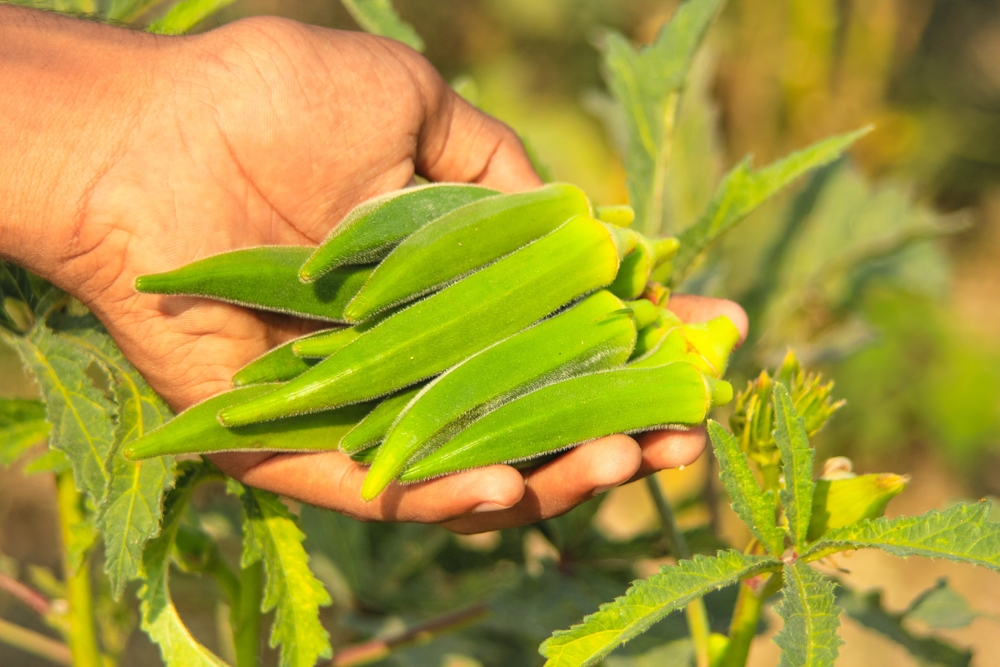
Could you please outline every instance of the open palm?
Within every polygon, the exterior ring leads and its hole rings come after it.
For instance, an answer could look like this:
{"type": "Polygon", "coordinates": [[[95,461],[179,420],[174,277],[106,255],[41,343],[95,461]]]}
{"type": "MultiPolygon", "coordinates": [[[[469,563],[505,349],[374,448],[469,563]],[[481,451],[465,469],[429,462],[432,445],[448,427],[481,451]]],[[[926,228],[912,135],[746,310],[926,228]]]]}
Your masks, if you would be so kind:
{"type": "MultiPolygon", "coordinates": [[[[310,323],[199,299],[136,294],[132,286],[135,276],[172,269],[197,259],[233,249],[266,244],[317,244],[347,211],[366,199],[407,185],[417,173],[431,180],[473,182],[509,192],[539,185],[516,135],[456,97],[424,59],[399,43],[359,34],[330,31],[272,18],[246,20],[200,36],[161,40],[141,95],[133,101],[120,147],[101,169],[82,199],[78,223],[65,243],[66,255],[49,277],[81,298],[104,322],[128,358],[176,410],[227,389],[234,372],[275,345],[309,329],[310,323]]],[[[622,435],[583,446],[528,474],[499,465],[408,487],[394,487],[370,505],[359,500],[364,470],[341,454],[231,454],[214,457],[219,466],[244,482],[362,518],[443,522],[456,530],[473,531],[524,523],[561,513],[601,490],[663,467],[687,463],[700,453],[704,442],[700,432],[648,434],[641,445],[622,435]]],[[[746,320],[736,304],[689,298],[673,305],[680,315],[700,320],[725,312],[744,330],[746,320]]]]}

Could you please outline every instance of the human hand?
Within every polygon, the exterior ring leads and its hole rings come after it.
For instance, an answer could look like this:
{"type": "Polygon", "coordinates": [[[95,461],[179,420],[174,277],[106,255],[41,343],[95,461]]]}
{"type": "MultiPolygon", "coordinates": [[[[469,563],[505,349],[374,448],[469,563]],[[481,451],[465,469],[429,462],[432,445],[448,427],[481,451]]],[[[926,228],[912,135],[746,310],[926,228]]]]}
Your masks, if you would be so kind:
{"type": "MultiPolygon", "coordinates": [[[[540,184],[515,135],[500,123],[474,110],[453,94],[427,62],[403,45],[366,35],[337,32],[270,18],[242,21],[201,36],[183,38],[123,37],[121,44],[102,32],[106,49],[123,51],[127,64],[118,66],[133,87],[120,87],[114,76],[108,85],[126,96],[105,118],[115,136],[99,133],[78,142],[95,168],[76,180],[83,186],[59,197],[69,200],[73,225],[53,226],[43,245],[21,242],[22,251],[3,251],[76,295],[100,317],[126,355],[172,407],[179,410],[228,388],[232,373],[266,350],[306,330],[307,323],[206,300],[136,294],[132,286],[135,276],[170,269],[203,257],[236,248],[267,244],[315,244],[356,203],[408,184],[416,173],[433,180],[475,182],[504,191],[526,189],[540,184]]],[[[359,499],[364,469],[338,452],[311,454],[226,454],[212,458],[224,471],[249,484],[365,519],[443,522],[455,531],[471,532],[527,523],[564,512],[601,490],[662,468],[690,463],[705,446],[702,431],[610,437],[584,445],[524,475],[510,466],[494,466],[406,487],[394,486],[371,504],[359,499]]],[[[745,333],[745,316],[736,304],[678,296],[670,304],[682,317],[697,321],[726,313],[745,333]]],[[[70,138],[90,131],[70,125],[70,138]]]]}

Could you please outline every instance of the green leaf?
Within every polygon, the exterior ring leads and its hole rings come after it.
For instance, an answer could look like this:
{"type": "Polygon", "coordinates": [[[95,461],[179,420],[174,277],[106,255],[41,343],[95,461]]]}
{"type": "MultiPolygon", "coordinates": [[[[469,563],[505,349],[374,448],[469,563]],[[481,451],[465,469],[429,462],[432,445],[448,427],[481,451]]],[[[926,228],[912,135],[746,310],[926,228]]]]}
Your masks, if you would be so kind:
{"type": "Polygon", "coordinates": [[[774,389],[774,405],[775,441],[781,455],[784,486],[779,493],[780,499],[785,512],[791,537],[794,545],[801,553],[806,541],[811,518],[813,497],[815,490],[815,484],[812,480],[814,452],[810,446],[804,420],[796,414],[790,395],[784,385],[776,382],[774,389]]]}
{"type": "Polygon", "coordinates": [[[104,501],[109,477],[105,464],[114,447],[114,427],[115,407],[95,385],[87,370],[97,362],[94,356],[42,325],[36,327],[27,338],[11,337],[11,341],[25,366],[33,373],[41,389],[47,408],[47,419],[52,425],[49,441],[50,446],[65,453],[72,464],[77,487],[88,494],[98,507],[104,501]]]}
{"type": "Polygon", "coordinates": [[[683,231],[680,236],[681,246],[674,260],[674,285],[679,284],[696,266],[697,261],[719,237],[741,221],[759,205],[789,184],[811,170],[827,165],[839,158],[852,143],[869,132],[869,127],[852,132],[827,138],[757,171],[752,170],[749,158],[745,159],[724,177],[707,208],[695,223],[683,231]]]}
{"type": "Polygon", "coordinates": [[[718,423],[710,419],[708,429],[720,467],[720,476],[731,500],[733,509],[749,528],[754,535],[768,550],[773,555],[780,556],[784,549],[784,532],[777,524],[777,504],[773,491],[763,492],[754,476],[745,453],[741,449],[734,436],[718,423]]]}
{"type": "Polygon", "coordinates": [[[263,560],[267,576],[262,607],[263,612],[276,611],[269,642],[271,647],[281,646],[280,663],[281,667],[312,667],[321,658],[330,658],[332,651],[328,634],[319,621],[319,608],[330,604],[331,600],[323,585],[314,575],[308,565],[309,558],[302,544],[305,535],[300,531],[292,515],[276,495],[233,482],[229,489],[241,498],[244,511],[244,537],[241,564],[244,568],[263,560]]]}
{"type": "Polygon", "coordinates": [[[172,546],[192,493],[198,483],[218,473],[207,464],[185,462],[178,465],[179,473],[176,485],[164,503],[164,519],[160,535],[148,543],[142,557],[146,579],[138,594],[140,600],[141,626],[153,642],[159,645],[162,658],[167,667],[226,667],[224,662],[195,640],[181,619],[170,597],[168,585],[172,546]]]}
{"type": "Polygon", "coordinates": [[[114,447],[106,465],[109,478],[106,500],[99,510],[98,526],[105,538],[105,568],[114,598],[119,598],[127,582],[137,575],[144,546],[159,530],[163,493],[173,485],[173,457],[162,457],[131,463],[120,454],[126,444],[168,421],[172,414],[169,408],[149,386],[135,368],[128,362],[108,335],[96,329],[85,329],[60,333],[62,337],[96,359],[107,369],[113,379],[113,389],[119,414],[114,433],[114,447]]]}
{"type": "Polygon", "coordinates": [[[0,399],[0,465],[10,466],[33,446],[46,438],[51,428],[45,417],[45,406],[41,401],[33,400],[0,399]]]}
{"type": "Polygon", "coordinates": [[[802,556],[814,560],[834,552],[855,549],[876,548],[901,557],[918,556],[943,559],[986,567],[1000,572],[1000,523],[989,522],[990,502],[983,501],[975,504],[960,503],[946,510],[935,510],[916,516],[902,517],[891,520],[883,518],[868,520],[829,531],[802,556]]]}
{"type": "Polygon", "coordinates": [[[208,17],[229,5],[236,0],[183,0],[171,7],[165,15],[151,23],[146,30],[158,34],[169,34],[173,35],[186,33],[208,17]]]}
{"type": "Polygon", "coordinates": [[[722,551],[714,557],[696,556],[690,560],[682,560],[673,566],[663,566],[658,573],[645,580],[635,580],[624,596],[601,606],[599,610],[568,630],[556,632],[541,645],[540,652],[547,658],[546,667],[579,667],[595,664],[616,647],[634,638],[671,612],[684,607],[689,602],[713,590],[776,567],[781,562],[771,557],[747,555],[734,551],[722,551]]]}
{"type": "Polygon", "coordinates": [[[946,577],[940,577],[935,585],[922,593],[912,601],[905,614],[906,618],[918,620],[924,622],[932,629],[954,629],[966,627],[982,615],[971,607],[966,599],[949,585],[946,577]]]}
{"type": "Polygon", "coordinates": [[[108,6],[107,13],[107,18],[113,21],[127,23],[134,21],[141,15],[162,0],[111,0],[108,6]]]}
{"type": "Polygon", "coordinates": [[[637,51],[619,33],[609,33],[603,48],[604,77],[613,96],[624,111],[628,139],[624,160],[628,176],[630,203],[636,212],[636,229],[647,234],[658,234],[662,223],[665,172],[679,91],[683,86],[694,55],[702,41],[709,26],[723,0],[690,0],[680,6],[652,45],[637,51]]]}
{"type": "Polygon", "coordinates": [[[881,591],[875,590],[861,594],[839,585],[837,592],[837,602],[848,616],[861,625],[882,635],[906,649],[922,667],[969,667],[972,657],[972,652],[961,650],[939,639],[932,637],[919,637],[912,634],[903,624],[906,614],[893,613],[883,608],[881,591]]]}
{"type": "Polygon", "coordinates": [[[411,26],[402,20],[399,16],[390,0],[341,0],[344,6],[359,25],[367,32],[397,40],[420,52],[424,50],[424,42],[411,26]]]}
{"type": "Polygon", "coordinates": [[[783,599],[776,609],[784,621],[784,628],[773,640],[783,651],[778,667],[832,667],[838,655],[838,648],[842,641],[837,633],[840,610],[836,603],[833,583],[801,561],[784,565],[783,599]]]}

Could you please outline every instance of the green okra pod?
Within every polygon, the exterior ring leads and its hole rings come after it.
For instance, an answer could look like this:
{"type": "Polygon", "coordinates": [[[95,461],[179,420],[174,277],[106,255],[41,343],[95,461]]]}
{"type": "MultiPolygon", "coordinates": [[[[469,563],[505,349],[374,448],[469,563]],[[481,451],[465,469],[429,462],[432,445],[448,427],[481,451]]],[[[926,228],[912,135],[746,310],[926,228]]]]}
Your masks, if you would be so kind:
{"type": "Polygon", "coordinates": [[[426,386],[422,384],[412,388],[398,393],[386,398],[371,412],[340,440],[339,448],[353,457],[354,453],[377,445],[382,442],[392,425],[415,396],[426,386]]]}
{"type": "Polygon", "coordinates": [[[652,368],[627,367],[579,376],[548,385],[514,400],[484,416],[427,456],[410,464],[399,478],[404,482],[418,481],[472,468],[526,460],[616,433],[633,433],[668,426],[701,424],[711,406],[731,401],[732,390],[728,383],[707,377],[688,362],[675,362],[652,368]]]}
{"type": "Polygon", "coordinates": [[[298,269],[314,248],[301,246],[263,246],[232,251],[196,261],[172,271],[142,276],[136,279],[135,287],[139,292],[204,297],[258,309],[286,313],[312,319],[344,322],[344,308],[360,289],[373,270],[371,266],[352,266],[331,271],[321,279],[309,285],[302,284],[298,279],[298,269]]]}
{"type": "Polygon", "coordinates": [[[618,275],[608,290],[623,299],[633,299],[642,295],[653,271],[657,266],[670,261],[677,251],[679,246],[677,239],[671,237],[653,240],[635,232],[636,240],[636,246],[622,259],[618,275]]]}
{"type": "MultiPolygon", "coordinates": [[[[723,315],[707,322],[694,324],[668,324],[659,341],[652,350],[631,362],[630,366],[641,367],[650,367],[676,361],[686,361],[693,364],[708,375],[718,378],[722,376],[728,363],[729,357],[739,340],[739,332],[731,321],[723,315]]],[[[668,313],[675,322],[677,317],[668,313]]]]}
{"type": "MultiPolygon", "coordinates": [[[[329,335],[330,331],[320,331],[285,343],[274,348],[252,361],[241,369],[233,376],[232,381],[234,387],[240,387],[258,384],[280,382],[287,381],[296,377],[318,363],[318,359],[306,359],[294,353],[293,347],[297,342],[317,337],[329,335]]],[[[343,327],[335,331],[344,331],[343,327]]]]}
{"type": "Polygon", "coordinates": [[[339,266],[376,262],[384,257],[402,240],[426,224],[457,208],[478,200],[498,195],[496,191],[470,184],[438,183],[400,190],[368,201],[353,209],[331,232],[323,242],[301,266],[298,275],[303,282],[311,282],[339,266]]]}
{"type": "Polygon", "coordinates": [[[387,308],[418,298],[450,283],[550,232],[575,215],[590,215],[590,205],[585,195],[576,187],[564,184],[552,184],[532,191],[493,197],[474,202],[434,220],[412,234],[396,247],[379,265],[345,310],[346,317],[353,321],[361,321],[387,308]]]}
{"type": "Polygon", "coordinates": [[[480,351],[447,371],[428,384],[405,409],[387,435],[363,485],[362,498],[370,501],[395,479],[410,461],[420,457],[459,432],[463,427],[500,405],[539,386],[579,374],[623,365],[633,348],[636,332],[634,320],[623,312],[621,301],[602,289],[571,308],[480,351]]]}
{"type": "Polygon", "coordinates": [[[487,346],[521,330],[573,300],[610,283],[617,269],[617,254],[609,232],[601,223],[581,215],[568,221],[554,231],[443,290],[386,318],[347,346],[271,394],[222,411],[219,418],[227,425],[235,426],[309,412],[315,412],[383,396],[437,374],[487,346]]]}
{"type": "Polygon", "coordinates": [[[233,429],[223,427],[216,418],[220,409],[264,395],[274,389],[270,385],[257,385],[232,390],[210,398],[186,410],[167,423],[130,443],[124,450],[125,458],[136,460],[165,455],[235,451],[310,451],[335,449],[341,438],[375,407],[374,402],[348,406],[341,409],[314,415],[306,415],[278,422],[251,425],[233,429]]]}
{"type": "Polygon", "coordinates": [[[597,206],[595,212],[595,216],[603,222],[619,227],[628,227],[633,224],[635,217],[635,211],[630,206],[624,205],[597,206]]]}

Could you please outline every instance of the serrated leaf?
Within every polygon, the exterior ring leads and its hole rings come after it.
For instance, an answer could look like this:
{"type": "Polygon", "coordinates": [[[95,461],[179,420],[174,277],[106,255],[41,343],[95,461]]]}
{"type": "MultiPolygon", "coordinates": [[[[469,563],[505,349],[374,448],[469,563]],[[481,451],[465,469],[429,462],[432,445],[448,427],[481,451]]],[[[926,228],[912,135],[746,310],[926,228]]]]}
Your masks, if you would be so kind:
{"type": "Polygon", "coordinates": [[[280,666],[285,667],[313,667],[321,657],[330,658],[332,651],[328,634],[319,621],[319,608],[330,604],[330,597],[320,581],[315,577],[308,565],[309,558],[302,544],[305,536],[299,529],[292,515],[276,495],[237,483],[230,483],[230,490],[240,497],[244,511],[244,533],[241,563],[244,568],[263,560],[267,578],[262,605],[263,612],[276,610],[269,643],[272,648],[280,645],[280,666]]]}
{"type": "Polygon", "coordinates": [[[390,0],[342,0],[343,5],[359,25],[367,32],[397,40],[420,52],[424,50],[424,42],[412,27],[401,19],[390,0]]]}
{"type": "Polygon", "coordinates": [[[801,552],[806,542],[811,516],[815,484],[812,480],[814,452],[810,446],[804,422],[796,413],[790,396],[783,384],[776,383],[774,389],[774,405],[775,441],[781,456],[784,486],[778,493],[786,516],[790,535],[796,548],[801,552]]]}
{"type": "Polygon", "coordinates": [[[680,234],[680,248],[674,260],[673,284],[679,284],[695,268],[697,261],[718,238],[741,221],[759,205],[807,172],[831,163],[840,157],[852,143],[869,132],[869,127],[857,131],[827,138],[757,171],[752,170],[749,158],[745,159],[727,174],[719,185],[708,206],[696,222],[680,234]]]}
{"type": "Polygon", "coordinates": [[[66,550],[66,562],[71,572],[75,572],[83,563],[88,553],[98,537],[98,531],[94,524],[94,519],[92,513],[86,513],[83,521],[69,526],[67,543],[64,545],[66,550]]]}
{"type": "Polygon", "coordinates": [[[625,595],[601,606],[599,610],[568,630],[557,631],[541,645],[540,652],[547,658],[546,667],[581,667],[595,664],[616,647],[646,631],[650,626],[673,611],[683,608],[687,603],[709,592],[774,567],[781,562],[771,557],[748,555],[733,551],[723,551],[714,557],[696,556],[690,560],[682,560],[673,566],[663,566],[658,573],[645,580],[635,580],[625,595]]]}
{"type": "Polygon", "coordinates": [[[105,550],[105,568],[114,598],[119,598],[127,582],[137,575],[145,543],[159,532],[163,493],[173,485],[174,462],[172,457],[162,457],[136,462],[127,461],[120,453],[125,445],[169,420],[172,414],[169,408],[125,358],[109,336],[98,329],[86,329],[58,334],[97,359],[111,374],[118,413],[114,434],[114,448],[107,461],[108,484],[106,500],[99,510],[98,527],[104,536],[105,550]]]}
{"type": "Polygon", "coordinates": [[[19,334],[27,333],[29,327],[23,325],[33,323],[18,321],[25,318],[18,316],[23,309],[27,311],[29,319],[38,319],[48,313],[54,302],[60,299],[64,293],[53,285],[17,266],[0,260],[0,327],[14,333],[19,334]]]}
{"type": "Polygon", "coordinates": [[[784,621],[784,628],[773,640],[783,651],[778,667],[832,667],[838,655],[838,647],[843,643],[838,634],[840,608],[835,604],[834,583],[800,561],[783,567],[784,583],[782,590],[783,598],[776,610],[784,621]]]}
{"type": "Polygon", "coordinates": [[[756,538],[765,546],[772,555],[780,556],[784,549],[784,532],[777,524],[777,502],[772,491],[763,492],[753,474],[746,456],[733,435],[715,421],[709,420],[708,430],[720,468],[720,477],[732,501],[732,507],[737,514],[747,525],[756,538]]]}
{"type": "Polygon", "coordinates": [[[689,0],[678,8],[669,23],[665,25],[654,44],[636,51],[621,34],[609,33],[603,48],[604,77],[613,96],[624,111],[627,133],[627,147],[624,159],[627,172],[630,203],[636,212],[636,229],[647,234],[659,234],[662,221],[666,163],[678,93],[683,86],[693,58],[723,0],[689,0]]]}
{"type": "Polygon", "coordinates": [[[152,33],[173,35],[186,33],[213,14],[233,3],[236,0],[182,0],[170,8],[165,15],[154,21],[148,26],[147,30],[152,33]]]}
{"type": "Polygon", "coordinates": [[[840,586],[837,590],[837,602],[848,616],[861,625],[882,635],[906,649],[922,667],[969,667],[973,653],[959,649],[935,637],[917,637],[904,627],[905,614],[894,613],[885,609],[882,603],[881,591],[877,590],[861,593],[840,586]]]}
{"type": "Polygon", "coordinates": [[[226,663],[196,641],[180,617],[169,595],[169,574],[172,546],[192,493],[197,484],[215,472],[206,464],[184,462],[178,466],[179,472],[176,485],[165,501],[164,519],[160,535],[149,541],[143,555],[145,581],[138,594],[140,600],[141,626],[152,641],[159,645],[162,658],[167,667],[226,667],[226,663]]]}
{"type": "Polygon", "coordinates": [[[0,399],[0,465],[9,466],[24,455],[29,449],[46,438],[51,428],[45,417],[45,405],[40,401],[34,400],[0,399]]]}
{"type": "Polygon", "coordinates": [[[829,531],[802,556],[812,561],[834,552],[855,549],[876,548],[901,557],[918,556],[937,558],[983,566],[1000,572],[1000,523],[989,522],[990,502],[983,501],[975,504],[960,503],[946,510],[935,510],[919,515],[892,519],[878,518],[829,531]]]}
{"type": "Polygon", "coordinates": [[[25,366],[30,370],[37,380],[47,407],[47,418],[52,426],[49,439],[50,446],[65,453],[73,467],[77,488],[87,493],[98,507],[103,502],[109,477],[105,466],[114,445],[114,429],[115,407],[94,384],[86,370],[98,361],[90,354],[55,333],[44,325],[39,325],[25,338],[11,337],[11,341],[25,366]]]}

